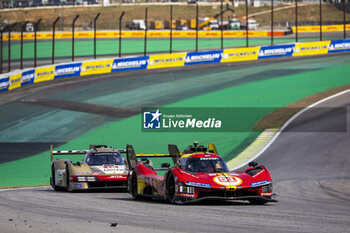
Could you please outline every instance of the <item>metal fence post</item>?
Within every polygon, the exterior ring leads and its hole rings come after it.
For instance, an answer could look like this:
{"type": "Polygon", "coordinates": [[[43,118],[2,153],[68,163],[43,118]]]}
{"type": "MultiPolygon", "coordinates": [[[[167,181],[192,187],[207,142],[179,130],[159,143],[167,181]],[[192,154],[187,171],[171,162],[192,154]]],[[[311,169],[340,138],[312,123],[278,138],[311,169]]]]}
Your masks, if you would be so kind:
{"type": "Polygon", "coordinates": [[[1,35],[0,46],[0,73],[4,72],[3,71],[3,32],[5,32],[7,30],[8,26],[7,26],[1,30],[0,31],[1,35]]]}
{"type": "Polygon", "coordinates": [[[52,34],[52,64],[54,64],[55,50],[55,31],[56,23],[59,21],[60,17],[57,17],[53,24],[52,31],[53,29],[52,34]]]}
{"type": "Polygon", "coordinates": [[[11,68],[11,32],[13,28],[18,24],[16,23],[15,23],[9,27],[8,34],[8,72],[10,72],[11,68]]]}
{"type": "Polygon", "coordinates": [[[246,47],[249,47],[249,43],[248,40],[249,42],[248,29],[248,0],[245,0],[246,10],[246,47]]]}
{"type": "Polygon", "coordinates": [[[199,10],[198,3],[196,3],[196,52],[198,52],[198,30],[199,30],[198,26],[199,10]]]}
{"type": "Polygon", "coordinates": [[[344,30],[344,39],[346,39],[346,0],[343,0],[343,16],[344,30]]]}
{"type": "Polygon", "coordinates": [[[0,31],[0,35],[1,33],[0,38],[1,36],[0,41],[0,74],[2,73],[3,69],[3,33],[4,29],[0,31]]]}
{"type": "Polygon", "coordinates": [[[320,41],[322,41],[322,0],[319,1],[320,5],[320,41]]]}
{"type": "Polygon", "coordinates": [[[34,67],[38,66],[37,65],[37,31],[40,23],[42,19],[40,18],[34,26],[34,67]]]}
{"type": "MultiPolygon", "coordinates": [[[[220,8],[221,10],[220,15],[221,13],[221,48],[222,50],[224,46],[223,35],[223,0],[221,0],[220,8]]],[[[229,25],[229,22],[228,23],[229,25]]]]}
{"type": "Polygon", "coordinates": [[[21,25],[21,44],[20,59],[20,69],[23,69],[23,33],[25,28],[29,21],[26,21],[25,23],[21,25]]]}
{"type": "Polygon", "coordinates": [[[79,14],[73,19],[72,26],[72,61],[74,61],[74,45],[75,43],[74,44],[75,40],[74,36],[75,30],[75,23],[78,18],[79,18],[79,14]]]}
{"type": "Polygon", "coordinates": [[[96,59],[96,36],[97,24],[97,20],[100,15],[100,13],[98,13],[94,19],[94,59],[96,59]]]}
{"type": "Polygon", "coordinates": [[[148,25],[147,21],[148,15],[148,9],[146,6],[145,11],[145,29],[144,44],[144,56],[146,56],[147,52],[147,35],[148,25]]]}
{"type": "Polygon", "coordinates": [[[172,51],[172,34],[173,18],[173,7],[174,6],[170,5],[170,25],[169,23],[170,27],[170,48],[169,52],[171,55],[172,51]]]}
{"type": "Polygon", "coordinates": [[[274,41],[274,2],[275,1],[271,0],[271,45],[273,45],[274,41]]]}
{"type": "Polygon", "coordinates": [[[121,50],[122,36],[121,37],[122,31],[122,19],[125,13],[125,11],[123,11],[119,18],[119,57],[121,57],[121,50]]]}
{"type": "Polygon", "coordinates": [[[298,0],[295,0],[295,21],[296,35],[296,42],[298,42],[298,0]]]}

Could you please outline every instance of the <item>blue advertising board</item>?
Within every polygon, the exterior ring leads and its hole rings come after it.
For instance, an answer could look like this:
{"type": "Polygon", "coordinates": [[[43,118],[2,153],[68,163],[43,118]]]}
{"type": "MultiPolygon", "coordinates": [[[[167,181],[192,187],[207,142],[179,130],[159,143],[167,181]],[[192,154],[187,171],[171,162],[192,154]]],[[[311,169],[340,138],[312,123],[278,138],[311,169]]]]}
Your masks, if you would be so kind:
{"type": "Polygon", "coordinates": [[[350,51],[350,39],[346,39],[348,40],[332,40],[330,44],[328,49],[328,53],[341,52],[350,51]]]}
{"type": "Polygon", "coordinates": [[[149,56],[144,56],[142,57],[138,57],[126,58],[116,59],[113,61],[112,68],[111,72],[125,71],[130,70],[134,70],[147,69],[147,67],[149,56]]]}
{"type": "Polygon", "coordinates": [[[69,77],[80,76],[81,66],[82,63],[80,62],[81,63],[76,63],[60,65],[56,65],[55,68],[54,72],[55,76],[54,78],[56,79],[59,78],[64,78],[69,77]]]}
{"type": "Polygon", "coordinates": [[[9,87],[10,83],[9,77],[7,76],[5,77],[0,77],[0,92],[7,91],[9,87]]]}
{"type": "Polygon", "coordinates": [[[288,44],[286,45],[267,46],[261,46],[259,53],[258,59],[262,59],[280,57],[285,57],[292,56],[293,54],[293,50],[295,46],[295,44],[288,44]]]}
{"type": "Polygon", "coordinates": [[[221,58],[223,53],[223,50],[218,50],[214,51],[210,51],[196,52],[191,52],[187,53],[185,60],[185,65],[193,65],[211,63],[217,63],[221,62],[221,58]]]}
{"type": "Polygon", "coordinates": [[[33,70],[29,70],[22,73],[21,80],[21,86],[22,86],[33,83],[35,75],[35,69],[31,69],[33,70]]]}

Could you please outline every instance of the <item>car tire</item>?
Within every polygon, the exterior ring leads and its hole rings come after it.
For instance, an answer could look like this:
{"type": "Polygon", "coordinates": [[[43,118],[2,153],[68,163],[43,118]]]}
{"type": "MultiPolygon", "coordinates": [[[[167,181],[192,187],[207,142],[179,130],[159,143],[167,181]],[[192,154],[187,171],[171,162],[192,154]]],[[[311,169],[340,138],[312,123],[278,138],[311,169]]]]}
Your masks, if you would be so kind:
{"type": "Polygon", "coordinates": [[[55,182],[56,182],[55,175],[54,165],[52,165],[51,172],[52,172],[51,179],[51,183],[50,181],[52,188],[56,191],[61,191],[62,189],[61,187],[57,186],[55,182]]]}
{"type": "Polygon", "coordinates": [[[175,193],[176,195],[175,186],[175,181],[173,173],[170,173],[167,179],[167,201],[172,204],[174,204],[176,201],[176,197],[175,193]]]}
{"type": "Polygon", "coordinates": [[[140,195],[137,192],[137,176],[135,170],[132,174],[131,180],[130,178],[129,182],[128,186],[130,195],[131,195],[134,200],[138,200],[142,199],[140,195]]]}
{"type": "Polygon", "coordinates": [[[69,192],[73,191],[72,190],[70,187],[70,178],[69,169],[69,165],[67,162],[66,167],[66,190],[69,192]]]}

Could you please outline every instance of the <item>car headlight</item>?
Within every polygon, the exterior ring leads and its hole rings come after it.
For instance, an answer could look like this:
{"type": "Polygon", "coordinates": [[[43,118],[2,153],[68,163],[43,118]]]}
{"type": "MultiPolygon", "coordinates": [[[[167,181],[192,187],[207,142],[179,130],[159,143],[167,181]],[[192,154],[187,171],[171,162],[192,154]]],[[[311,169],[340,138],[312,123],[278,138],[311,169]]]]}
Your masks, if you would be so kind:
{"type": "Polygon", "coordinates": [[[194,194],[195,190],[195,187],[187,186],[183,185],[180,185],[179,188],[179,192],[181,193],[194,194]]]}
{"type": "Polygon", "coordinates": [[[97,180],[97,178],[95,177],[82,176],[78,176],[77,179],[78,182],[92,182],[97,180]]]}

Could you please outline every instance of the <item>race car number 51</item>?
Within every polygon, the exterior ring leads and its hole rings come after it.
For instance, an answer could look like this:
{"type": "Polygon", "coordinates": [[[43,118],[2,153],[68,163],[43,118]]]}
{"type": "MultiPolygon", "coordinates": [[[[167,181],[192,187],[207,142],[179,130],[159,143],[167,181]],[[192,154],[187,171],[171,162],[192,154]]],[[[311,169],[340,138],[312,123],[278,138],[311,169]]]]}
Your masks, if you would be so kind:
{"type": "Polygon", "coordinates": [[[216,182],[218,184],[225,186],[237,186],[241,184],[242,182],[243,181],[239,178],[237,177],[233,177],[227,176],[229,177],[223,176],[218,176],[214,178],[214,182],[216,182]]]}

